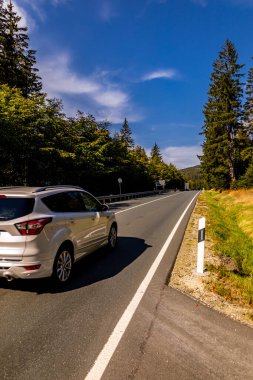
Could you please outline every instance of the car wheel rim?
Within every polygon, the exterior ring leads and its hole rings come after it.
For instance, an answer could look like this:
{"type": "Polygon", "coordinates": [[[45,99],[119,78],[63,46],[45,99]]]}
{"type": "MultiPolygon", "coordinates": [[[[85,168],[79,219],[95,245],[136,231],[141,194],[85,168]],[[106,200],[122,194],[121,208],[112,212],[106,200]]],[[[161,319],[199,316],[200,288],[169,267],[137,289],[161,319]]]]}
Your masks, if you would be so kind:
{"type": "Polygon", "coordinates": [[[57,277],[59,280],[59,281],[63,282],[67,281],[71,273],[72,265],[72,261],[70,253],[67,251],[63,251],[59,256],[57,262],[56,269],[57,277]]]}
{"type": "Polygon", "coordinates": [[[111,247],[113,247],[114,248],[116,244],[117,238],[117,232],[115,228],[113,228],[115,227],[111,228],[110,235],[109,239],[111,247]]]}

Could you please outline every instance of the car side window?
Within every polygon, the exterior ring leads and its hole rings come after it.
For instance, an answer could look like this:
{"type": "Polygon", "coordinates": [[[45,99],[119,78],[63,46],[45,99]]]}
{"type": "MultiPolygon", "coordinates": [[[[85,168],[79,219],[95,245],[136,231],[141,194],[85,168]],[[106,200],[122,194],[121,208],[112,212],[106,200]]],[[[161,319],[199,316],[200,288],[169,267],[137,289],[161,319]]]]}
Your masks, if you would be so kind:
{"type": "Polygon", "coordinates": [[[69,191],[71,192],[63,192],[45,197],[42,200],[45,205],[52,211],[57,212],[82,212],[86,211],[83,200],[82,199],[79,192],[73,191],[69,191]]]}
{"type": "Polygon", "coordinates": [[[74,192],[68,192],[68,201],[67,205],[69,212],[82,212],[86,211],[86,209],[83,201],[81,197],[81,193],[80,192],[76,192],[72,191],[74,192]]]}
{"type": "Polygon", "coordinates": [[[86,211],[91,212],[97,211],[101,211],[101,207],[98,201],[95,201],[97,200],[89,195],[90,194],[84,193],[80,193],[85,206],[86,211]]]}

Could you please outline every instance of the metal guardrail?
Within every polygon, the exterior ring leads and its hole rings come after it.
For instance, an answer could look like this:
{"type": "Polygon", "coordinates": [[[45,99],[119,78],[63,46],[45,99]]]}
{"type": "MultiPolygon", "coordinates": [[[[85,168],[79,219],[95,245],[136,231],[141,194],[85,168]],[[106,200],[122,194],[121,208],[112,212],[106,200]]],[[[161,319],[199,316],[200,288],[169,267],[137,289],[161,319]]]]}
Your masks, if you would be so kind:
{"type": "Polygon", "coordinates": [[[102,203],[109,203],[116,202],[121,200],[137,198],[148,196],[155,195],[163,193],[163,191],[161,190],[156,190],[152,191],[141,192],[131,193],[121,194],[113,195],[109,195],[95,197],[102,203]]]}

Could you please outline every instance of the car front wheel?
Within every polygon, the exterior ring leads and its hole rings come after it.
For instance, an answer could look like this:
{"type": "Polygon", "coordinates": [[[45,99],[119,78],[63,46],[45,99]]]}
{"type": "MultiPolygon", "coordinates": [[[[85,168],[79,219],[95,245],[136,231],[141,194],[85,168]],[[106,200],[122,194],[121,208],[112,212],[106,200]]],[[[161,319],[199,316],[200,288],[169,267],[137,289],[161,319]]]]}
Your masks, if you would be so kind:
{"type": "Polygon", "coordinates": [[[112,225],[110,229],[109,235],[108,238],[108,245],[110,249],[114,249],[116,247],[117,243],[117,227],[114,225],[112,225]]]}
{"type": "Polygon", "coordinates": [[[63,247],[61,248],[60,248],[56,256],[54,264],[53,275],[54,280],[59,284],[63,284],[67,282],[70,279],[72,271],[73,261],[72,256],[70,251],[68,247],[63,247]]]}

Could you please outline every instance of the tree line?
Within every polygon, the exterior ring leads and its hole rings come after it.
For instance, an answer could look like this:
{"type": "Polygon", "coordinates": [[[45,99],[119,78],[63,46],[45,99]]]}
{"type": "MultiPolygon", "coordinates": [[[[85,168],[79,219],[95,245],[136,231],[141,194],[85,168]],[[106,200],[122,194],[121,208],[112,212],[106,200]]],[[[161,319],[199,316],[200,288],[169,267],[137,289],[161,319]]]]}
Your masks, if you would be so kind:
{"type": "Polygon", "coordinates": [[[42,91],[43,85],[36,64],[36,51],[29,48],[29,40],[27,27],[20,27],[21,17],[17,14],[11,1],[6,5],[0,0],[0,159],[0,186],[11,185],[73,184],[82,186],[98,195],[105,193],[119,193],[117,178],[123,178],[122,188],[123,192],[152,190],[159,179],[165,180],[167,188],[184,188],[184,179],[182,173],[172,164],[166,164],[163,160],[158,145],[154,143],[150,156],[141,146],[135,145],[127,118],[123,122],[120,131],[112,135],[109,122],[96,120],[91,114],[78,111],[75,117],[68,117],[64,114],[62,101],[58,99],[51,99],[42,91]]]}
{"type": "Polygon", "coordinates": [[[200,157],[202,174],[207,188],[224,189],[248,187],[253,187],[253,68],[250,68],[245,83],[243,79],[246,75],[241,71],[245,65],[238,63],[238,54],[234,45],[230,40],[226,40],[224,45],[213,65],[208,94],[208,98],[203,111],[205,120],[201,133],[204,137],[203,148],[203,153],[200,157]]]}

